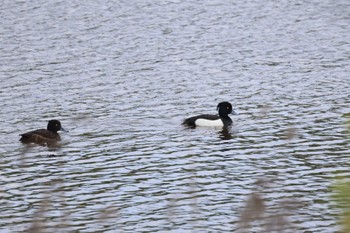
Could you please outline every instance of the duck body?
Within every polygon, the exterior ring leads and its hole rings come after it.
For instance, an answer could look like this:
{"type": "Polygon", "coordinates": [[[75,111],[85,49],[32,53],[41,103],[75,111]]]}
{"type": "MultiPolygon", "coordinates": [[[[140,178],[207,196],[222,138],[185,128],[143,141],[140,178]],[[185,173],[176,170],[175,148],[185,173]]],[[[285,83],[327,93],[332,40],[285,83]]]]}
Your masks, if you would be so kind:
{"type": "Polygon", "coordinates": [[[35,130],[19,135],[21,136],[20,140],[22,143],[26,143],[47,144],[49,140],[50,141],[60,141],[61,139],[59,134],[48,130],[46,129],[37,129],[39,130],[35,130]]]}
{"type": "Polygon", "coordinates": [[[56,132],[61,130],[66,131],[61,127],[61,123],[57,120],[50,120],[48,124],[47,129],[41,129],[35,130],[22,134],[20,134],[21,138],[20,139],[21,142],[26,144],[33,143],[41,145],[53,145],[57,143],[57,142],[61,140],[61,136],[56,132]]]}
{"type": "Polygon", "coordinates": [[[200,126],[217,127],[222,127],[226,125],[232,124],[232,120],[230,118],[226,119],[225,118],[225,122],[221,119],[219,115],[201,114],[203,115],[200,115],[188,118],[184,120],[183,125],[189,126],[192,127],[200,126]]]}
{"type": "Polygon", "coordinates": [[[193,128],[197,126],[218,127],[224,127],[228,126],[232,124],[232,119],[227,115],[234,113],[232,106],[229,102],[222,102],[218,104],[217,108],[219,115],[203,114],[188,118],[183,121],[183,125],[193,128]]]}

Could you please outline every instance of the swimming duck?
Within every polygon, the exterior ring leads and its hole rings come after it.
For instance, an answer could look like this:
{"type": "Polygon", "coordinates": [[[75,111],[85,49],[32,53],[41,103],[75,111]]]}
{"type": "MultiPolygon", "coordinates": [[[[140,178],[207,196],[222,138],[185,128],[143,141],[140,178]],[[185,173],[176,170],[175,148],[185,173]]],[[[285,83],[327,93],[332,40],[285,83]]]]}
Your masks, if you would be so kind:
{"type": "Polygon", "coordinates": [[[233,110],[232,105],[228,102],[221,102],[217,105],[218,115],[203,114],[188,118],[183,121],[183,125],[193,128],[197,126],[202,126],[219,127],[228,126],[232,124],[231,118],[227,115],[232,114],[236,114],[233,110]]]}
{"type": "Polygon", "coordinates": [[[57,142],[61,140],[60,135],[56,132],[59,131],[66,131],[61,125],[60,121],[56,120],[50,120],[47,125],[47,129],[40,129],[28,132],[20,135],[21,136],[20,141],[25,144],[34,143],[41,145],[48,145],[48,146],[57,144],[57,142]]]}

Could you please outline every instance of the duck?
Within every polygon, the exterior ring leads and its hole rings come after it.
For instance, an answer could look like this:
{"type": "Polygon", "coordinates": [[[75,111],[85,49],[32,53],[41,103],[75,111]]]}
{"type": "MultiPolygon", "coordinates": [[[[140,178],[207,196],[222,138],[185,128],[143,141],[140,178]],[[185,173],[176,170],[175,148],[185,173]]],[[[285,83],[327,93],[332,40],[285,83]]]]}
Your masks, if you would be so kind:
{"type": "Polygon", "coordinates": [[[62,140],[61,139],[60,135],[56,131],[61,131],[68,132],[61,126],[61,122],[58,120],[51,120],[49,121],[48,122],[47,129],[40,129],[31,131],[20,135],[21,136],[20,141],[25,144],[35,143],[35,144],[51,146],[52,145],[56,145],[58,141],[62,140]]]}
{"type": "Polygon", "coordinates": [[[204,114],[199,115],[188,118],[184,120],[182,124],[187,127],[194,128],[197,126],[219,127],[226,127],[232,125],[232,119],[227,115],[232,114],[236,114],[232,107],[231,103],[224,101],[225,102],[220,102],[217,106],[218,115],[204,114]]]}

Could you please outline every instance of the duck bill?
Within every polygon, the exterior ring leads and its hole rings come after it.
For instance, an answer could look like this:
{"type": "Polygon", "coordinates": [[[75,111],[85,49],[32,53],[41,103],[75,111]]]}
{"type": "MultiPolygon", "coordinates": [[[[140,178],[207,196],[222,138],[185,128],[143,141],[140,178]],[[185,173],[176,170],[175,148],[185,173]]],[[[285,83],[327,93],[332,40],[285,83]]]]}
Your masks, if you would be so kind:
{"type": "Polygon", "coordinates": [[[229,114],[234,115],[238,115],[238,113],[236,111],[232,110],[233,111],[229,114]]]}
{"type": "Polygon", "coordinates": [[[62,127],[61,127],[60,131],[66,132],[70,132],[67,130],[66,130],[62,127]]]}

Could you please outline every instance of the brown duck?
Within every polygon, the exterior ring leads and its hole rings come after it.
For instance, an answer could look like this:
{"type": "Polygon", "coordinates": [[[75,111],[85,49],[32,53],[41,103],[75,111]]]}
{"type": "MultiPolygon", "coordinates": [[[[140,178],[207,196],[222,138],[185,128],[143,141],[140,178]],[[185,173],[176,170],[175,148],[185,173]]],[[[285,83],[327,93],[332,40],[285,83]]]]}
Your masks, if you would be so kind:
{"type": "Polygon", "coordinates": [[[28,132],[20,135],[21,136],[20,141],[25,144],[34,143],[41,145],[53,146],[57,144],[57,142],[61,140],[60,135],[56,132],[59,131],[67,131],[62,128],[60,121],[56,120],[50,120],[47,125],[47,129],[40,129],[28,132]]]}

